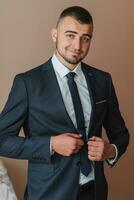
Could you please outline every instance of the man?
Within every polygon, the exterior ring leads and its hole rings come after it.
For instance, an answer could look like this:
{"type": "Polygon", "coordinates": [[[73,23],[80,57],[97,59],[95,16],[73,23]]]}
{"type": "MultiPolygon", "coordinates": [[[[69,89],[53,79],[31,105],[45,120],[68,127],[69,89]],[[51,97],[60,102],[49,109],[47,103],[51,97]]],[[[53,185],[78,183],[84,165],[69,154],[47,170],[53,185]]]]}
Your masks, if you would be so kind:
{"type": "Polygon", "coordinates": [[[126,150],[129,140],[129,134],[120,113],[115,92],[110,75],[107,73],[87,65],[81,61],[86,57],[89,49],[93,32],[93,22],[92,17],[88,11],[78,6],[74,6],[66,9],[61,13],[56,27],[52,31],[52,38],[56,46],[54,55],[44,64],[34,69],[16,76],[8,101],[0,116],[0,155],[20,159],[28,159],[29,163],[28,170],[28,181],[24,200],[107,200],[107,185],[103,169],[103,161],[107,161],[111,166],[115,164],[120,157],[126,150]],[[109,141],[107,142],[101,138],[103,126],[105,128],[109,141]],[[18,136],[20,129],[23,125],[25,138],[18,136]]]}

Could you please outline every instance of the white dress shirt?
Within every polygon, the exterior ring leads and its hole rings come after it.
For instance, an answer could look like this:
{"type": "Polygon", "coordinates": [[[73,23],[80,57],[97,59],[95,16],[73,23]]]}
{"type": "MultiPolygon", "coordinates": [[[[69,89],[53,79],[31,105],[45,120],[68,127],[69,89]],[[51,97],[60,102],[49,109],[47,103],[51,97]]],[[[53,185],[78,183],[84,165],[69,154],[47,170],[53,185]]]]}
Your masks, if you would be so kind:
{"type": "MultiPolygon", "coordinates": [[[[70,92],[67,81],[67,77],[65,76],[71,71],[66,67],[57,59],[56,55],[55,54],[52,58],[52,62],[60,88],[63,100],[64,103],[67,111],[75,127],[77,127],[74,109],[73,106],[73,104],[70,92]]],[[[87,86],[86,80],[81,68],[81,64],[80,62],[73,71],[74,73],[75,71],[76,75],[74,78],[75,81],[77,85],[81,102],[83,109],[84,117],[85,119],[86,133],[88,136],[88,129],[90,121],[91,115],[91,104],[89,92],[87,86]]],[[[80,172],[80,178],[79,182],[80,184],[84,184],[90,181],[90,180],[94,180],[94,173],[93,162],[92,165],[92,169],[90,173],[87,177],[85,176],[80,172]]]]}

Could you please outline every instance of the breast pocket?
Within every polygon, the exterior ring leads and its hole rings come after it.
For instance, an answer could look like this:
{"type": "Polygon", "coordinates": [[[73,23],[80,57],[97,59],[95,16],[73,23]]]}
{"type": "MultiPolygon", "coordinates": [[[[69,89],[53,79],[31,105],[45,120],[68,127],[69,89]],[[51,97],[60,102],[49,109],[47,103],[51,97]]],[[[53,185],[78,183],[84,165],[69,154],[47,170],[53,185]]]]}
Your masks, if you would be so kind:
{"type": "Polygon", "coordinates": [[[107,103],[107,99],[101,99],[103,100],[96,101],[95,104],[96,105],[105,105],[107,103]]]}
{"type": "Polygon", "coordinates": [[[96,120],[101,120],[99,119],[103,120],[104,117],[107,110],[107,99],[101,99],[103,100],[96,101],[95,104],[95,110],[93,111],[95,111],[94,115],[95,115],[96,120]]]}

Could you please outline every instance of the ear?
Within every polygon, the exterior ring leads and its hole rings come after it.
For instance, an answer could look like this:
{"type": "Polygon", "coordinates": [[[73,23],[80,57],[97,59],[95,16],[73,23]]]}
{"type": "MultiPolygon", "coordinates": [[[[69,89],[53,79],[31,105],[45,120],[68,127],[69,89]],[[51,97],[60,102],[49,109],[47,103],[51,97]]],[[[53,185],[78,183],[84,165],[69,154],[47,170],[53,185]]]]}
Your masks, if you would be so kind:
{"type": "Polygon", "coordinates": [[[58,36],[57,31],[57,29],[55,28],[53,28],[51,32],[51,34],[53,42],[56,42],[57,40],[57,34],[58,36]]]}

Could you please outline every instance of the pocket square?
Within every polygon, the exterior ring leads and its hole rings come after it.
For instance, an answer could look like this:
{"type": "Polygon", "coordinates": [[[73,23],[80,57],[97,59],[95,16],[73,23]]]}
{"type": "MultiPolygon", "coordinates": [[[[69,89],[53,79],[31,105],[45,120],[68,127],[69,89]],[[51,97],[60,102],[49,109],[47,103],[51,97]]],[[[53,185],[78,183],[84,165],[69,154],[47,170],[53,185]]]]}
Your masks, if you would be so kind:
{"type": "Polygon", "coordinates": [[[107,102],[107,100],[106,99],[96,102],[96,104],[99,104],[107,102]]]}

